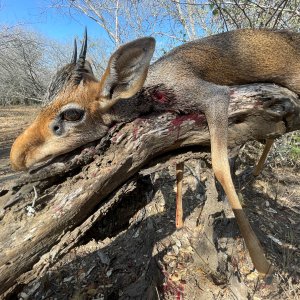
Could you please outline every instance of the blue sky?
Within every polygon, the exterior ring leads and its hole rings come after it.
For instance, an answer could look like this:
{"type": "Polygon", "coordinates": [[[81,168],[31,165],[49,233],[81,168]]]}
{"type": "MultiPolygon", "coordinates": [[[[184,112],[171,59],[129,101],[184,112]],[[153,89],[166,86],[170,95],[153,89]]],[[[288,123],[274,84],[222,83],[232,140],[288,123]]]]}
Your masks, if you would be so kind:
{"type": "Polygon", "coordinates": [[[24,25],[28,28],[41,33],[47,37],[61,41],[66,42],[73,39],[76,36],[81,36],[85,26],[87,26],[89,35],[98,38],[104,34],[99,26],[95,22],[84,16],[78,15],[69,16],[67,12],[63,14],[55,9],[50,8],[50,1],[44,0],[0,0],[1,5],[0,14],[0,24],[4,24],[10,26],[20,24],[24,25]]]}
{"type": "MultiPolygon", "coordinates": [[[[90,40],[101,40],[105,42],[107,53],[111,53],[115,49],[115,45],[110,40],[105,30],[100,27],[97,23],[86,16],[72,9],[72,16],[67,8],[63,11],[51,7],[51,0],[0,0],[0,25],[6,25],[10,26],[19,25],[23,28],[40,33],[46,38],[53,40],[63,44],[72,45],[74,38],[81,39],[86,25],[90,40]]],[[[162,55],[165,51],[172,47],[181,43],[181,42],[169,38],[165,35],[155,35],[156,41],[156,58],[162,55]]],[[[150,23],[153,30],[158,32],[163,31],[167,34],[171,24],[170,17],[166,16],[157,23],[151,23],[151,19],[146,19],[145,31],[140,34],[144,35],[148,35],[147,28],[147,24],[150,23]]],[[[178,37],[182,39],[182,28],[177,24],[177,28],[173,27],[178,37]]],[[[130,30],[125,38],[132,39],[137,38],[136,31],[130,37],[130,30]]],[[[174,34],[171,31],[171,36],[174,34]]],[[[122,21],[120,18],[120,25],[122,21]]],[[[127,42],[125,40],[121,42],[127,42]]]]}

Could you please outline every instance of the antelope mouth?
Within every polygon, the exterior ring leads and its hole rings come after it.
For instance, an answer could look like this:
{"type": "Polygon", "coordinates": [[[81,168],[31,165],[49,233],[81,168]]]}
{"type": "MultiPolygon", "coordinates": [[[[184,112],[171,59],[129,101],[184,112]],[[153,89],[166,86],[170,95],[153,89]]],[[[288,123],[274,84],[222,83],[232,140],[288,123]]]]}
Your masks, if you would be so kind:
{"type": "Polygon", "coordinates": [[[35,163],[31,166],[29,168],[28,173],[32,174],[36,173],[46,167],[48,167],[47,172],[49,172],[49,168],[52,164],[54,169],[55,168],[60,164],[66,165],[69,162],[77,155],[80,155],[83,150],[87,149],[92,148],[94,149],[99,141],[100,140],[96,140],[94,141],[88,142],[87,144],[79,146],[71,150],[67,151],[63,151],[60,153],[52,154],[45,157],[35,163]]]}
{"type": "Polygon", "coordinates": [[[34,173],[47,166],[55,162],[55,159],[58,157],[53,155],[48,155],[41,160],[30,167],[28,172],[31,174],[32,173],[34,173]]]}

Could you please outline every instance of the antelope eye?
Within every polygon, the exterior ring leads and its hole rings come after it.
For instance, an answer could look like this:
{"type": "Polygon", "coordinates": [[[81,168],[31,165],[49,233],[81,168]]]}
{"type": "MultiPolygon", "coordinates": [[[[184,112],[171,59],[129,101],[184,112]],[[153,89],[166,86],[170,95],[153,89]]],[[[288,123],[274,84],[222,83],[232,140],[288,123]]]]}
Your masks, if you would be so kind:
{"type": "Polygon", "coordinates": [[[84,114],[84,110],[80,109],[72,108],[66,110],[61,113],[61,119],[65,121],[79,121],[83,118],[84,114]]]}

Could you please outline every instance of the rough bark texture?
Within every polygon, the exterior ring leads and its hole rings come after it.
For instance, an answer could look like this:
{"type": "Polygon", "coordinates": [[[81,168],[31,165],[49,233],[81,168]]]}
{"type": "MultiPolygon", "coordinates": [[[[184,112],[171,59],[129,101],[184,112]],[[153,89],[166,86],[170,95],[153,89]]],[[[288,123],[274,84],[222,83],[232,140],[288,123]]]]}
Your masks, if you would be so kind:
{"type": "MultiPolygon", "coordinates": [[[[119,124],[112,128],[106,137],[102,139],[56,159],[55,161],[20,176],[13,181],[7,182],[0,188],[1,247],[0,252],[0,293],[10,294],[22,284],[26,284],[38,276],[42,276],[61,256],[65,254],[84,237],[89,230],[107,214],[114,211],[115,207],[121,202],[124,195],[135,189],[137,179],[131,179],[136,175],[145,176],[167,166],[187,159],[194,156],[209,159],[209,134],[204,114],[179,115],[165,113],[145,116],[126,124],[119,124]],[[198,154],[199,149],[207,154],[198,154]]],[[[260,84],[232,88],[229,116],[229,149],[239,146],[250,140],[263,140],[267,138],[279,136],[287,132],[300,129],[300,102],[298,96],[284,88],[269,84],[260,84]]],[[[207,240],[195,246],[199,252],[213,256],[218,254],[216,248],[211,246],[214,226],[206,222],[208,215],[220,214],[223,208],[219,204],[202,213],[199,222],[203,222],[202,232],[206,232],[207,240]]],[[[128,296],[130,298],[139,298],[147,294],[150,300],[155,292],[155,282],[144,278],[140,295],[128,296]]],[[[204,265],[199,261],[199,266],[217,280],[218,265],[213,265],[215,261],[208,256],[204,265]]],[[[143,276],[154,275],[155,264],[150,257],[143,276]]],[[[211,194],[217,193],[212,186],[213,180],[209,179],[206,190],[211,194]]],[[[137,291],[133,286],[131,291],[127,290],[129,294],[137,291]]]]}

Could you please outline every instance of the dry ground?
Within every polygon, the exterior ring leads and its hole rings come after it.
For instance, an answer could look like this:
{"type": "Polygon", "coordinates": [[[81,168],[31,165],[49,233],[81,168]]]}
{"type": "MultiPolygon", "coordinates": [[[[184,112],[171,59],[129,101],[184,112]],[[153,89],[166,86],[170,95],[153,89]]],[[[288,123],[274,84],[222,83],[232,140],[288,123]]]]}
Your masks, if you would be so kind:
{"type": "Polygon", "coordinates": [[[0,107],[0,181],[9,179],[16,175],[11,169],[8,158],[12,144],[15,139],[30,123],[34,118],[38,108],[33,106],[11,106],[9,107],[0,107]]]}
{"type": "MultiPolygon", "coordinates": [[[[180,231],[174,231],[174,224],[168,212],[174,215],[174,169],[170,168],[157,173],[151,177],[152,189],[141,192],[136,195],[130,195],[129,201],[138,200],[144,202],[144,207],[138,210],[133,216],[129,216],[129,229],[120,228],[118,232],[103,232],[103,228],[109,228],[107,222],[116,216],[110,216],[95,228],[78,247],[74,248],[67,256],[60,260],[44,278],[38,278],[30,285],[23,288],[18,297],[24,299],[117,299],[121,298],[132,299],[138,295],[136,287],[144,287],[148,270],[152,267],[151,256],[159,256],[164,283],[156,293],[162,299],[300,299],[300,285],[299,281],[300,271],[300,194],[299,167],[289,168],[279,163],[275,168],[270,162],[256,180],[248,181],[247,166],[253,165],[262,148],[256,143],[247,145],[237,160],[238,164],[236,184],[243,197],[244,206],[252,224],[257,226],[256,231],[270,259],[277,269],[273,285],[267,286],[257,282],[257,274],[249,269],[249,260],[245,254],[243,242],[236,231],[232,234],[233,246],[238,248],[238,260],[242,261],[227,281],[218,281],[204,268],[200,269],[196,257],[201,258],[201,253],[195,253],[191,241],[196,232],[195,225],[199,213],[203,213],[203,190],[210,174],[202,171],[201,166],[196,160],[190,160],[186,165],[184,182],[185,228],[180,231]],[[126,251],[131,247],[141,254],[130,258],[126,257],[126,251]],[[131,273],[132,265],[139,265],[140,274],[131,273]],[[132,288],[125,291],[119,287],[126,285],[133,281],[132,288]],[[158,238],[158,242],[149,241],[153,236],[153,230],[158,238]],[[169,251],[160,254],[160,249],[165,249],[167,244],[169,251]],[[150,252],[148,247],[151,243],[155,245],[150,252]],[[146,220],[143,219],[143,215],[152,216],[146,220]],[[146,200],[140,199],[147,196],[146,200]],[[242,280],[237,283],[237,278],[242,280]],[[129,246],[128,237],[131,241],[129,246]]],[[[0,108],[0,181],[8,180],[18,176],[9,169],[9,150],[14,139],[33,118],[37,109],[33,107],[0,108]]],[[[225,242],[220,238],[219,247],[225,242]]],[[[220,215],[220,222],[224,222],[224,218],[220,215]]],[[[128,206],[122,208],[125,214],[128,206]]]]}

